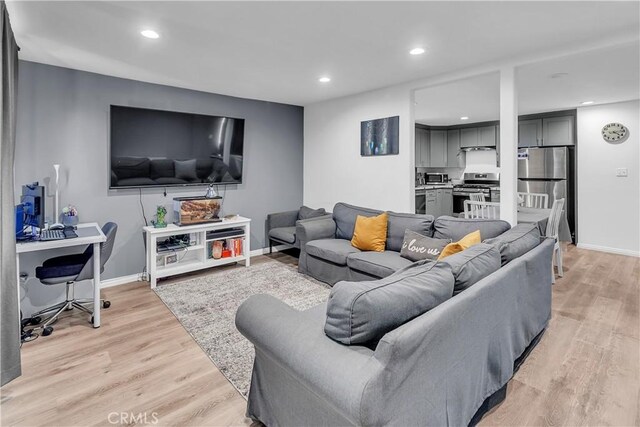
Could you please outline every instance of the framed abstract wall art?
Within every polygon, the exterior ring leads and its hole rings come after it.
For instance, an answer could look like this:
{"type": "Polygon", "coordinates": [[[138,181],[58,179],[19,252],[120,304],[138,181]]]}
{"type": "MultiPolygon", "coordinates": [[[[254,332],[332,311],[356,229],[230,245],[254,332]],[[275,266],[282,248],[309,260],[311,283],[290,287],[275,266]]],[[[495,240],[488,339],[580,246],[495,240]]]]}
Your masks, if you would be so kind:
{"type": "Polygon", "coordinates": [[[361,121],[361,156],[372,156],[395,155],[399,154],[399,116],[390,117],[366,121],[361,121]]]}

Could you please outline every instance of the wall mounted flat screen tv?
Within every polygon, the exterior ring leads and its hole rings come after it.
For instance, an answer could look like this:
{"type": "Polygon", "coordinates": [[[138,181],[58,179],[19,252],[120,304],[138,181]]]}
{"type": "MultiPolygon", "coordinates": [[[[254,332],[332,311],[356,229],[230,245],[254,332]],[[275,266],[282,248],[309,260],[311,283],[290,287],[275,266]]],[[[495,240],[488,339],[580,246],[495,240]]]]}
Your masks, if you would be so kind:
{"type": "Polygon", "coordinates": [[[159,187],[218,184],[238,184],[242,182],[243,165],[244,119],[165,111],[112,105],[110,112],[110,188],[159,187]]]}

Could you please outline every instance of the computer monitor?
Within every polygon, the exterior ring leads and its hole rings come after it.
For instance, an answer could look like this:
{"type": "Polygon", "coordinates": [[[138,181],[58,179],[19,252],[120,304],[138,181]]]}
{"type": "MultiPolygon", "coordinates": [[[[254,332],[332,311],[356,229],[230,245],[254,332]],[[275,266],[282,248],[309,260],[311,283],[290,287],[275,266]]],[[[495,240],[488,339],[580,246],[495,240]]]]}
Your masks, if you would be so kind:
{"type": "Polygon", "coordinates": [[[22,236],[25,228],[24,223],[24,208],[22,204],[18,204],[15,208],[16,237],[18,237],[22,236]]]}
{"type": "Polygon", "coordinates": [[[22,194],[20,200],[23,212],[23,222],[24,226],[30,226],[42,229],[45,224],[45,201],[44,186],[40,186],[37,181],[33,183],[22,186],[22,194]]]}

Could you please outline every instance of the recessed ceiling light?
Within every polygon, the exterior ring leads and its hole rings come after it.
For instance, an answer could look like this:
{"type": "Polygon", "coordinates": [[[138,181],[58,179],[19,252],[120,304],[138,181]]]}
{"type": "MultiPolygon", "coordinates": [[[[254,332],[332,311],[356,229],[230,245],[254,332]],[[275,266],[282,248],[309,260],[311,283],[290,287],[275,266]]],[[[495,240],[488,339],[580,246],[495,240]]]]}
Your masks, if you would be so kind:
{"type": "Polygon", "coordinates": [[[590,105],[594,103],[594,101],[584,101],[579,104],[583,105],[590,105]]]}
{"type": "Polygon", "coordinates": [[[460,120],[467,120],[470,118],[467,116],[464,116],[460,117],[460,120]]]}
{"type": "Polygon", "coordinates": [[[158,33],[157,32],[153,30],[147,29],[148,30],[143,30],[139,33],[143,36],[150,39],[157,39],[160,37],[158,33]]]}
{"type": "Polygon", "coordinates": [[[420,47],[417,47],[412,49],[408,52],[412,55],[420,55],[424,53],[425,53],[425,49],[420,47]]]}
{"type": "Polygon", "coordinates": [[[326,76],[323,76],[318,79],[319,82],[323,83],[327,83],[331,81],[331,78],[326,76]]]}

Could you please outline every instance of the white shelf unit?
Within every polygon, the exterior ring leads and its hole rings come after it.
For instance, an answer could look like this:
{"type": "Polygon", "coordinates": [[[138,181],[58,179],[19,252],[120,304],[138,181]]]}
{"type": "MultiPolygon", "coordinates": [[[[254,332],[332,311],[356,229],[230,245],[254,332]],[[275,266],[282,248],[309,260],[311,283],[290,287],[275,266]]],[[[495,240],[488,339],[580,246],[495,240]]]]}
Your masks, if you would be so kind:
{"type": "Polygon", "coordinates": [[[238,262],[244,262],[247,268],[250,264],[250,218],[238,217],[237,218],[213,223],[207,223],[185,226],[170,224],[165,228],[156,228],[152,226],[143,227],[146,240],[146,268],[150,285],[152,289],[156,287],[157,279],[207,268],[215,267],[238,262]],[[228,239],[242,239],[242,254],[230,257],[215,259],[210,256],[209,242],[228,239]],[[191,245],[167,251],[158,252],[158,241],[163,241],[173,236],[183,235],[188,234],[192,236],[191,245]],[[207,232],[224,230],[233,228],[241,229],[238,235],[226,237],[220,237],[207,239],[207,232]],[[163,257],[167,255],[176,255],[177,261],[166,265],[163,257]]]}

